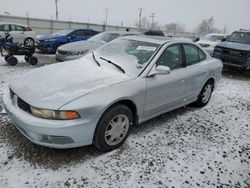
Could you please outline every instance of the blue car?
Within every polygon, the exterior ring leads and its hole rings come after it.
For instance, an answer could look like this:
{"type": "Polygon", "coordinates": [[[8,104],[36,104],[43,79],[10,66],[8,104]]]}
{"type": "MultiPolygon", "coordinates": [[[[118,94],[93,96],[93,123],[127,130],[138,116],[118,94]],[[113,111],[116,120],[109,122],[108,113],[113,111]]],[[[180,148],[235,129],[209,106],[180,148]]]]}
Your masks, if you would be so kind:
{"type": "Polygon", "coordinates": [[[215,48],[212,56],[214,57],[222,60],[224,67],[239,68],[246,69],[250,69],[250,31],[248,30],[239,30],[241,31],[236,31],[231,34],[224,42],[218,44],[215,48]]]}
{"type": "Polygon", "coordinates": [[[79,41],[86,40],[91,37],[99,33],[100,32],[90,29],[66,29],[68,30],[63,30],[53,34],[43,36],[38,39],[37,49],[43,52],[48,53],[55,53],[58,47],[61,45],[73,42],[79,41]]]}

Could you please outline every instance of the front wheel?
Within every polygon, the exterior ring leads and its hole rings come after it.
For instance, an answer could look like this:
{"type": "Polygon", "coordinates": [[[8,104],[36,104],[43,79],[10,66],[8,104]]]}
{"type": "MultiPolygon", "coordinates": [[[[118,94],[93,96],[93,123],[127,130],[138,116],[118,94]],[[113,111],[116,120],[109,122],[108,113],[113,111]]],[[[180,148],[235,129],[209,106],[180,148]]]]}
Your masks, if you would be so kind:
{"type": "Polygon", "coordinates": [[[38,61],[38,59],[36,57],[32,56],[30,58],[29,56],[29,61],[28,61],[31,65],[35,66],[33,65],[37,65],[38,61]]]}
{"type": "Polygon", "coordinates": [[[208,81],[204,86],[198,97],[197,102],[196,100],[195,105],[198,107],[202,107],[206,105],[209,101],[211,97],[213,90],[213,86],[214,88],[212,81],[208,81]]]}
{"type": "Polygon", "coordinates": [[[18,63],[18,59],[16,57],[12,56],[11,56],[7,59],[7,63],[12,66],[14,66],[18,63]]]}
{"type": "Polygon", "coordinates": [[[122,145],[125,141],[129,134],[130,128],[133,123],[133,116],[129,108],[123,105],[117,105],[106,111],[99,122],[96,129],[94,139],[94,143],[93,143],[100,151],[107,152],[117,148],[122,145]]]}

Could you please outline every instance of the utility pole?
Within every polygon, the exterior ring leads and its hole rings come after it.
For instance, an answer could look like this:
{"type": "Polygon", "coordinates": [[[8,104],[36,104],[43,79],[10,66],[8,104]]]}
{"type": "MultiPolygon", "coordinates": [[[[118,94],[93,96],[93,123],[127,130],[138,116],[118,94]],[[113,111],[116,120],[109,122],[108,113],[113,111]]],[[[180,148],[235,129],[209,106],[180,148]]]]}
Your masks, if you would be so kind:
{"type": "Polygon", "coordinates": [[[28,11],[26,14],[27,18],[27,22],[29,28],[30,26],[29,15],[28,11]]]}
{"type": "Polygon", "coordinates": [[[139,31],[141,31],[142,23],[142,10],[144,9],[140,8],[139,9],[139,31]]]}
{"type": "Polygon", "coordinates": [[[56,8],[56,20],[58,20],[58,4],[59,0],[55,0],[56,8]]]}
{"type": "Polygon", "coordinates": [[[151,26],[153,30],[154,21],[155,15],[155,13],[152,13],[150,16],[152,20],[152,25],[151,26]]]}
{"type": "Polygon", "coordinates": [[[105,20],[105,25],[109,24],[108,23],[108,11],[109,11],[106,7],[105,12],[106,15],[105,20]]]}

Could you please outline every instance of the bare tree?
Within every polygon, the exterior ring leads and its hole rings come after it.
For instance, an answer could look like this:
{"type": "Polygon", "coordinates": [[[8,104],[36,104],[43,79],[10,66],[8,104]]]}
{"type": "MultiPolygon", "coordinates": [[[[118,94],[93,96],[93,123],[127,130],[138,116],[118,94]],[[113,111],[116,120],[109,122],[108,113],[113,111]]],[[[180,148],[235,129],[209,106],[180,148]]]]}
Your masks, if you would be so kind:
{"type": "Polygon", "coordinates": [[[208,18],[210,19],[203,19],[201,23],[200,23],[196,29],[196,32],[199,34],[206,34],[215,32],[219,33],[222,32],[218,29],[214,27],[214,25],[215,21],[213,17],[208,18]]]}
{"type": "Polygon", "coordinates": [[[170,24],[165,24],[163,28],[167,31],[173,33],[181,32],[185,32],[185,26],[177,23],[168,23],[170,24]]]}
{"type": "MultiPolygon", "coordinates": [[[[146,17],[142,17],[141,22],[141,28],[144,29],[160,29],[162,27],[159,23],[158,21],[153,21],[153,24],[151,20],[146,17]]],[[[140,22],[139,20],[135,22],[134,26],[140,28],[140,22]]]]}

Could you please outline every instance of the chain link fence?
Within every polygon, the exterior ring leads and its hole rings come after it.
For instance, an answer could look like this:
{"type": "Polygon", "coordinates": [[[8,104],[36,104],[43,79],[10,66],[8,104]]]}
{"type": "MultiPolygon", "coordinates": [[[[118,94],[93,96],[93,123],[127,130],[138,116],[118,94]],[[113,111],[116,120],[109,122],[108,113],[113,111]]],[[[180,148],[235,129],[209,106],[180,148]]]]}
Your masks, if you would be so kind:
{"type": "MultiPolygon", "coordinates": [[[[37,34],[38,35],[53,34],[51,33],[57,32],[64,29],[70,29],[68,28],[77,29],[81,28],[84,29],[93,29],[99,31],[124,31],[128,28],[129,28],[130,31],[139,31],[139,28],[134,27],[127,27],[110,25],[106,25],[89,23],[85,23],[70,21],[62,21],[45,19],[35,18],[25,17],[6,15],[0,15],[0,22],[14,23],[26,25],[30,26],[37,34]]],[[[163,31],[166,35],[177,36],[181,36],[200,37],[197,34],[188,32],[175,32],[163,31]]],[[[142,32],[148,30],[146,29],[141,29],[142,32]]]]}

